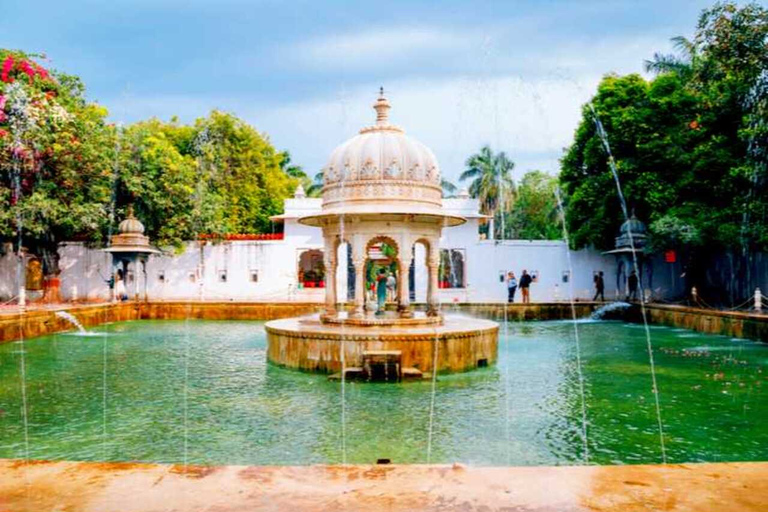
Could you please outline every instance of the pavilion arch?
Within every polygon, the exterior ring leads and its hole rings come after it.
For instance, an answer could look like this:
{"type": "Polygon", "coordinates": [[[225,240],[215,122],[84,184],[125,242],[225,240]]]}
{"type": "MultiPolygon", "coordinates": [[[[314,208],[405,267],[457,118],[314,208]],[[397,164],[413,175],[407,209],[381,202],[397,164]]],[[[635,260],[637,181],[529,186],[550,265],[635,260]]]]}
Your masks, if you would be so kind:
{"type": "Polygon", "coordinates": [[[306,249],[299,252],[297,271],[297,282],[305,288],[321,288],[325,287],[325,280],[326,266],[324,263],[324,254],[322,250],[318,249],[306,249]]]}
{"type": "Polygon", "coordinates": [[[411,244],[412,260],[409,270],[410,299],[415,302],[427,303],[428,289],[428,261],[431,245],[430,240],[424,237],[420,237],[411,244]]]}
{"type": "Polygon", "coordinates": [[[353,248],[352,241],[339,236],[334,239],[334,248],[333,252],[335,259],[336,265],[331,268],[331,271],[334,275],[336,288],[336,303],[343,304],[354,300],[355,294],[355,271],[353,263],[353,248]]]}
{"type": "Polygon", "coordinates": [[[368,258],[369,253],[373,246],[379,243],[383,243],[394,249],[395,253],[394,252],[393,258],[397,259],[400,255],[399,244],[392,238],[388,236],[382,235],[378,235],[369,239],[366,244],[365,251],[365,257],[368,258]]]}
{"type": "MultiPolygon", "coordinates": [[[[376,275],[378,272],[377,268],[383,268],[394,273],[396,281],[395,289],[404,283],[408,282],[403,279],[403,272],[407,272],[407,268],[402,263],[401,258],[400,245],[392,237],[385,235],[377,235],[368,239],[366,244],[364,253],[365,259],[365,268],[364,273],[366,285],[375,283],[377,279],[376,275]],[[379,244],[383,244],[390,248],[390,251],[382,250],[380,257],[375,260],[372,256],[372,249],[379,244]]],[[[388,302],[396,301],[399,306],[401,301],[398,295],[388,292],[388,302]]]]}

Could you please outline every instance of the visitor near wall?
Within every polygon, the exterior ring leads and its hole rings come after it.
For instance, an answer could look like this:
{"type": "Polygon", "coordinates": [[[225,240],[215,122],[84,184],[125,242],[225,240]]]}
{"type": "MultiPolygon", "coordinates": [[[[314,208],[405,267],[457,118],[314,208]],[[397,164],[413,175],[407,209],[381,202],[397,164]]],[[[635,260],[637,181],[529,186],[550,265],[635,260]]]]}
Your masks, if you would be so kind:
{"type": "Polygon", "coordinates": [[[122,301],[126,301],[128,298],[127,290],[125,285],[124,276],[122,270],[118,269],[116,273],[115,288],[115,294],[118,300],[122,301]]]}
{"type": "Polygon", "coordinates": [[[517,280],[513,272],[509,271],[507,277],[508,299],[508,303],[513,303],[515,294],[517,287],[517,280]]]}
{"type": "Polygon", "coordinates": [[[593,301],[597,301],[599,295],[601,301],[605,301],[604,294],[604,275],[603,271],[599,271],[594,277],[595,290],[596,290],[593,301]]]}
{"type": "Polygon", "coordinates": [[[384,314],[385,306],[387,295],[387,286],[388,278],[385,270],[381,269],[377,277],[377,288],[376,290],[378,307],[376,313],[378,315],[384,314]]]}
{"type": "Polygon", "coordinates": [[[388,301],[395,301],[396,295],[396,279],[392,271],[390,271],[387,279],[386,288],[387,286],[388,301]]]}
{"type": "Polygon", "coordinates": [[[519,287],[521,290],[523,303],[530,303],[530,294],[529,289],[532,279],[527,270],[523,270],[521,278],[519,282],[519,287]]]}
{"type": "Polygon", "coordinates": [[[637,300],[637,296],[639,280],[635,270],[632,270],[628,278],[628,288],[629,292],[626,300],[637,300]]]}

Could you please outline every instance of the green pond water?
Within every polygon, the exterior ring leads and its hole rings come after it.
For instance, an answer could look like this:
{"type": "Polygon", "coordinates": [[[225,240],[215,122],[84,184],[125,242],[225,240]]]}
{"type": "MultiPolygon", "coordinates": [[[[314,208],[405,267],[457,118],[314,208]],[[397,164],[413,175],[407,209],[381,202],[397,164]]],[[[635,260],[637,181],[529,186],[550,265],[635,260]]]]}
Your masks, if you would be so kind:
{"type": "MultiPolygon", "coordinates": [[[[29,458],[41,459],[98,460],[287,465],[341,462],[344,449],[348,463],[370,463],[382,457],[397,463],[427,462],[432,382],[396,384],[346,383],[344,423],[342,419],[341,383],[314,375],[274,367],[266,363],[266,336],[261,322],[188,321],[139,321],[99,326],[102,336],[55,335],[0,345],[0,458],[25,457],[22,408],[21,351],[25,357],[29,458]]],[[[476,465],[550,465],[583,463],[582,423],[573,324],[569,322],[533,322],[502,325],[498,366],[467,373],[439,376],[435,389],[431,455],[432,463],[459,462],[476,465]]],[[[668,462],[768,460],[768,345],[668,328],[651,327],[668,462]]],[[[616,322],[577,323],[580,334],[587,410],[589,461],[596,464],[657,463],[662,460],[644,327],[616,322]]]]}

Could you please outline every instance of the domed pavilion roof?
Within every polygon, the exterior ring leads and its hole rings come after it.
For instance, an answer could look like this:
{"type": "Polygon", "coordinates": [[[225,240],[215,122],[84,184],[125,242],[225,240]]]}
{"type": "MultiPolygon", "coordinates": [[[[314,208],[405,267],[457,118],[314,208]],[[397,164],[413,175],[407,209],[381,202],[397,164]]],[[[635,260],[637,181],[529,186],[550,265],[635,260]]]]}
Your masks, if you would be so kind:
{"type": "Polygon", "coordinates": [[[132,205],[128,207],[127,216],[118,226],[118,233],[111,236],[110,245],[104,250],[114,254],[118,253],[131,254],[151,254],[161,252],[151,246],[149,238],[144,235],[145,227],[134,215],[133,209],[132,205]]]}
{"type": "Polygon", "coordinates": [[[626,234],[631,231],[633,235],[641,234],[645,235],[647,231],[646,225],[635,216],[633,211],[631,218],[625,221],[622,225],[620,229],[620,234],[626,234]]]}
{"type": "Polygon", "coordinates": [[[138,234],[143,235],[145,230],[144,225],[134,216],[133,207],[129,206],[126,218],[121,222],[118,227],[118,232],[121,234],[138,234]]]}
{"type": "Polygon", "coordinates": [[[441,175],[437,159],[428,147],[405,133],[403,129],[388,122],[390,105],[382,90],[373,107],[376,112],[376,121],[374,125],[362,128],[357,135],[338,146],[332,153],[323,171],[323,197],[322,214],[303,218],[301,222],[310,225],[318,225],[322,223],[321,219],[342,215],[395,214],[424,215],[441,217],[445,225],[457,225],[464,222],[463,218],[447,215],[442,211],[442,198],[441,175]]]}

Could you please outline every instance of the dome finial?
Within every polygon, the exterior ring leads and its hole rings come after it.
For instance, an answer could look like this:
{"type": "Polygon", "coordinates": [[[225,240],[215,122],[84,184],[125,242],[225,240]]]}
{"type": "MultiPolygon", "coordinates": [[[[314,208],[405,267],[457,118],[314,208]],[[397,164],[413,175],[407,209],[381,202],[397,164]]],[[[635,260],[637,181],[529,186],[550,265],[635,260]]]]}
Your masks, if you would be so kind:
{"type": "Polygon", "coordinates": [[[389,103],[384,95],[384,89],[382,85],[379,92],[379,97],[373,107],[377,113],[377,117],[376,124],[381,126],[382,125],[388,125],[388,112],[391,107],[389,103]]]}

